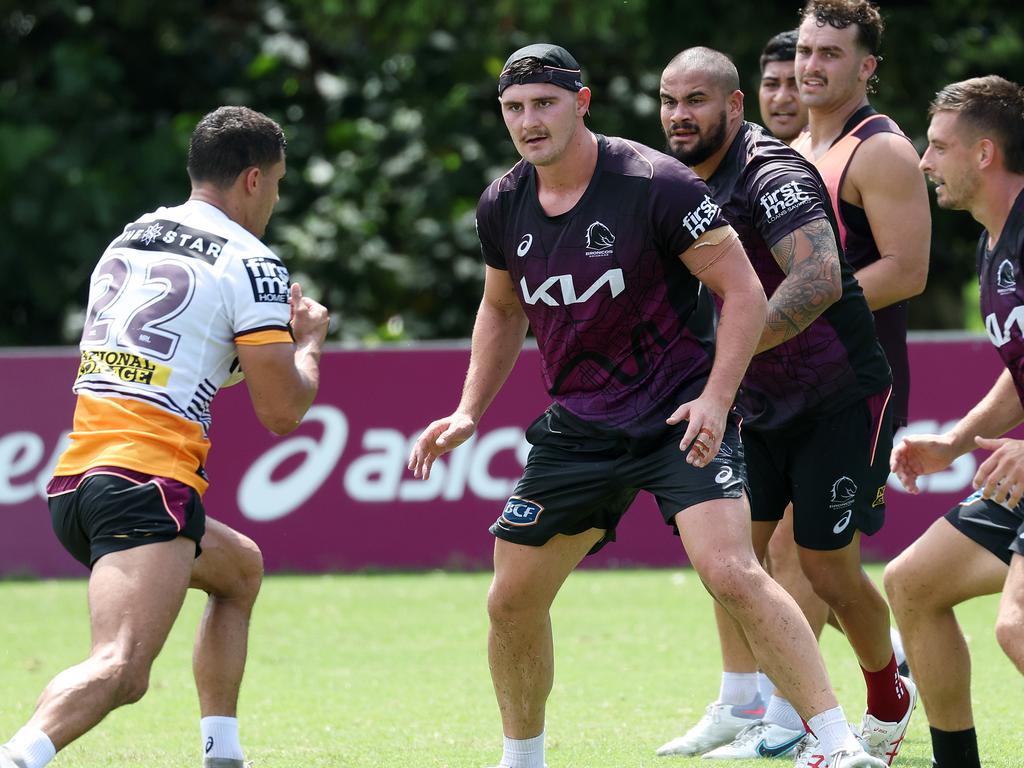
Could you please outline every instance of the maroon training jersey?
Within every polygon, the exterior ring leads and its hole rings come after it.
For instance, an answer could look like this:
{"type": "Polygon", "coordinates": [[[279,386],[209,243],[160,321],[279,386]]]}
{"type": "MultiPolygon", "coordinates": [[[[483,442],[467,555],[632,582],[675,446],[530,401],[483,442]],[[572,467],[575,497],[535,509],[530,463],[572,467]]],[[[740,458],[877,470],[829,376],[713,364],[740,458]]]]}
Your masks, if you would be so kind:
{"type": "MultiPolygon", "coordinates": [[[[842,295],[798,335],[754,357],[744,378],[738,402],[747,429],[766,430],[782,428],[796,418],[834,412],[887,389],[891,382],[890,371],[876,336],[870,310],[840,246],[842,295]]],[[[800,227],[819,220],[828,222],[839,240],[826,188],[814,165],[756,124],[744,123],[708,184],[723,213],[736,230],[769,298],[786,276],[772,254],[771,247],[800,227]]]]}
{"type": "Polygon", "coordinates": [[[477,207],[477,228],[486,264],[508,272],[539,344],[545,385],[557,403],[584,420],[634,437],[651,435],[665,429],[664,419],[682,402],[697,396],[704,388],[713,358],[713,320],[710,302],[697,302],[701,285],[678,258],[703,232],[725,225],[706,185],[681,162],[647,147],[621,138],[598,136],[598,158],[594,174],[583,196],[569,212],[549,217],[539,205],[535,168],[523,160],[485,190],[477,207]]]}
{"type": "Polygon", "coordinates": [[[989,337],[1012,376],[1019,397],[1024,405],[1024,271],[1024,191],[1016,199],[994,249],[988,250],[988,231],[982,231],[977,250],[977,263],[980,293],[980,309],[989,337]]]}

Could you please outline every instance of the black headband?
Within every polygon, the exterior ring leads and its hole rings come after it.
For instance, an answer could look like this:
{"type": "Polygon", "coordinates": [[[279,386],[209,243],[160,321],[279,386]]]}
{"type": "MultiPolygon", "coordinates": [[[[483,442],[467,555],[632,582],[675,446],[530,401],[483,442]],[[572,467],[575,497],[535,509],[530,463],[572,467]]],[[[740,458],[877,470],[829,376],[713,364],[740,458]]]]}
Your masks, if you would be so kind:
{"type": "Polygon", "coordinates": [[[581,79],[581,71],[577,69],[573,70],[547,66],[543,66],[542,69],[525,74],[517,75],[512,75],[507,69],[500,74],[498,82],[498,95],[501,96],[505,89],[512,85],[522,84],[549,83],[576,93],[584,87],[581,79]]]}

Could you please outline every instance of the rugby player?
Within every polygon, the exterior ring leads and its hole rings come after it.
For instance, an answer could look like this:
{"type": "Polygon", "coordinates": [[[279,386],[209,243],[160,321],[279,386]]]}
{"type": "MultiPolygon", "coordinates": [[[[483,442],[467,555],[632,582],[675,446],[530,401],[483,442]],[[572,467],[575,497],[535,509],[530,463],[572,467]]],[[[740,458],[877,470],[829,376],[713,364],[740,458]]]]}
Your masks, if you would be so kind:
{"type": "Polygon", "coordinates": [[[206,516],[201,497],[208,484],[204,467],[209,447],[210,403],[220,387],[244,375],[259,422],[278,435],[296,428],[318,391],[320,349],[329,324],[326,309],[304,295],[275,254],[260,241],[278,198],[279,183],[285,172],[285,136],[274,120],[244,107],[221,107],[200,120],[191,137],[187,168],[193,186],[188,202],[141,215],[110,243],[92,273],[78,376],[74,385],[77,401],[69,447],[61,456],[47,489],[53,528],[64,547],[90,571],[88,593],[92,645],[88,659],[56,675],[43,692],[30,719],[0,750],[1,768],[39,768],[119,706],[137,701],[146,693],[151,667],[177,616],[189,586],[209,595],[194,647],[193,670],[199,697],[204,768],[242,768],[244,756],[239,741],[236,707],[246,658],[249,618],[262,581],[262,555],[253,540],[206,516]]]}
{"type": "Polygon", "coordinates": [[[762,570],[751,549],[742,444],[732,407],[737,387],[764,327],[766,300],[748,259],[703,182],[676,160],[635,142],[593,134],[583,122],[592,101],[576,60],[562,47],[540,44],[518,50],[506,62],[497,85],[503,118],[522,161],[488,187],[477,206],[477,226],[486,265],[484,295],[475,323],[469,368],[459,405],[452,414],[430,424],[415,443],[408,464],[417,477],[428,477],[432,462],[470,437],[515,363],[529,324],[538,338],[544,379],[554,402],[526,431],[532,447],[524,474],[495,524],[494,576],[488,599],[490,668],[505,735],[501,767],[544,767],[545,706],[553,681],[553,643],[549,609],[562,583],[586,555],[614,540],[616,525],[641,488],[655,494],[665,522],[677,531],[701,580],[758,644],[765,670],[784,681],[799,711],[826,730],[835,749],[833,768],[879,764],[855,742],[832,694],[816,643],[793,600],[762,570]],[[721,297],[720,321],[714,331],[711,303],[700,298],[708,288],[721,297]]]}
{"type": "MultiPolygon", "coordinates": [[[[939,207],[967,211],[984,227],[976,249],[981,311],[992,342],[1006,368],[985,397],[946,433],[906,436],[892,452],[892,469],[909,492],[918,493],[918,477],[946,469],[956,458],[979,447],[993,452],[980,466],[974,479],[976,491],[938,520],[886,568],[885,585],[914,672],[929,723],[935,768],[981,768],[971,702],[969,649],[954,613],[954,607],[976,596],[1002,592],[995,629],[998,642],[1020,672],[1024,674],[1024,466],[1024,441],[999,437],[1024,420],[1024,346],[1019,319],[1024,309],[1024,168],[1024,88],[995,75],[952,83],[939,91],[930,107],[929,143],[919,165],[934,185],[939,207]]],[[[1007,682],[1010,688],[1020,685],[1020,680],[1007,682]]]]}

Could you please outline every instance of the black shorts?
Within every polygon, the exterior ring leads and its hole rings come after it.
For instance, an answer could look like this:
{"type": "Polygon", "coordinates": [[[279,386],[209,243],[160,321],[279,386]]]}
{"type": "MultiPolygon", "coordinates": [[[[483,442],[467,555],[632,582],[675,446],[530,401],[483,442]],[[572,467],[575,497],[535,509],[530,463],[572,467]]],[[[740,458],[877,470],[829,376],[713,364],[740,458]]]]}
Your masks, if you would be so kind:
{"type": "Polygon", "coordinates": [[[89,470],[82,475],[53,477],[47,487],[48,500],[53,528],[60,542],[74,558],[89,568],[103,555],[147,544],[169,541],[183,535],[196,543],[196,558],[201,552],[199,544],[205,531],[205,511],[196,490],[179,481],[114,467],[102,467],[89,470]]]}
{"type": "Polygon", "coordinates": [[[982,498],[981,492],[977,490],[945,514],[945,518],[958,530],[970,539],[1002,560],[1009,565],[1014,553],[1024,555],[1024,501],[1012,510],[989,499],[982,498]]]}
{"type": "Polygon", "coordinates": [[[843,548],[853,540],[855,530],[871,536],[884,524],[885,492],[893,434],[891,408],[886,392],[854,404],[834,414],[803,419],[777,430],[764,431],[744,430],[744,437],[751,491],[751,514],[754,521],[779,521],[788,503],[794,506],[794,539],[800,546],[814,550],[825,551],[843,548]]]}
{"type": "Polygon", "coordinates": [[[743,448],[735,419],[730,415],[720,452],[707,467],[697,468],[687,463],[679,445],[686,428],[685,423],[667,429],[655,438],[639,440],[599,431],[554,404],[527,429],[526,436],[532,446],[524,473],[490,532],[499,538],[523,545],[541,546],[556,534],[576,535],[593,528],[605,529],[605,535],[591,550],[590,555],[615,538],[615,527],[640,490],[646,490],[655,496],[665,522],[675,528],[675,515],[683,509],[714,499],[741,498],[747,490],[743,448]]]}

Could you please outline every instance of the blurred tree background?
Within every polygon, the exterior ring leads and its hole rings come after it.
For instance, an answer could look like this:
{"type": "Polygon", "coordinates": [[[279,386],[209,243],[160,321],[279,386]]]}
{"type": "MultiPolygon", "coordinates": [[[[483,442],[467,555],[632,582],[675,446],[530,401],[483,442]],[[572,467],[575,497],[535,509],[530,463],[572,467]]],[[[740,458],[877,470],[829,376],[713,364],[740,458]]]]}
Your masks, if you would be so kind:
{"type": "MultiPolygon", "coordinates": [[[[189,134],[201,115],[221,104],[248,104],[281,122],[289,139],[288,173],[266,238],[312,295],[327,304],[339,320],[333,340],[432,339],[467,337],[481,292],[483,271],[473,226],[475,203],[486,184],[518,160],[496,108],[496,77],[508,53],[537,40],[560,42],[580,59],[595,99],[589,124],[595,130],[662,147],[656,92],[663,63],[684,47],[703,43],[732,54],[747,83],[747,117],[757,120],[757,56],[767,36],[796,25],[799,2],[636,0],[495,0],[483,4],[419,0],[179,0],[169,3],[135,0],[0,0],[0,260],[2,264],[0,345],[77,344],[89,273],[104,246],[141,212],[183,200],[189,191],[184,165],[189,134]]],[[[876,107],[892,115],[923,150],[927,102],[942,84],[991,72],[1024,83],[1024,4],[981,0],[936,0],[931,3],[880,3],[887,22],[876,107]]],[[[935,211],[931,276],[926,294],[911,303],[911,324],[918,329],[962,328],[972,319],[963,298],[972,293],[973,250],[979,228],[968,214],[935,211]]]]}

